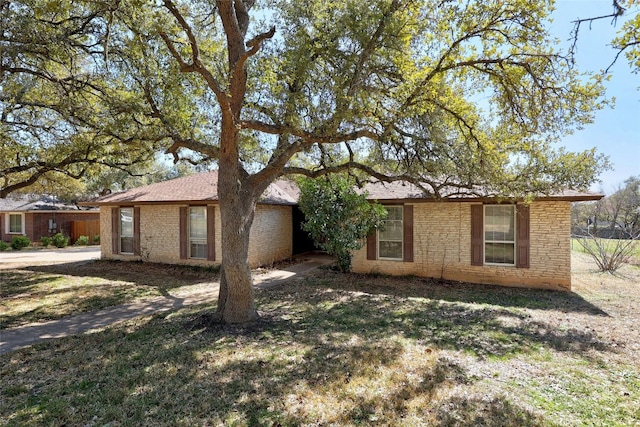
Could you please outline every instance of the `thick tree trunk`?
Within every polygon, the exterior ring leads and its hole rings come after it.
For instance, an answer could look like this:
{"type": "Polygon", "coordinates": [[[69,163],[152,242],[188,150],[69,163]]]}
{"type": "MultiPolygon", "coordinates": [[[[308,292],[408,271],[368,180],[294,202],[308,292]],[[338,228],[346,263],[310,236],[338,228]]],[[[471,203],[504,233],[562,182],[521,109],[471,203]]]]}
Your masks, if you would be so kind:
{"type": "Polygon", "coordinates": [[[236,165],[224,167],[222,164],[219,170],[218,191],[220,205],[222,237],[222,259],[220,288],[217,311],[215,316],[216,320],[226,323],[241,323],[257,319],[257,312],[255,306],[251,272],[248,262],[249,235],[255,212],[256,198],[249,184],[236,165]]]}

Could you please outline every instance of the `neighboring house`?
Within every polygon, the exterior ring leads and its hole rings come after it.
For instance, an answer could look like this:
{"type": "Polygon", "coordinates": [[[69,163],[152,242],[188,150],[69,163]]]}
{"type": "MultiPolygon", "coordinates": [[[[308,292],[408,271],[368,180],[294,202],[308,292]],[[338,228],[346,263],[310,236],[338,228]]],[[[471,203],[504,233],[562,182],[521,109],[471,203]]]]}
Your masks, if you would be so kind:
{"type": "Polygon", "coordinates": [[[42,236],[51,236],[59,232],[69,236],[71,235],[73,224],[78,222],[93,221],[99,221],[99,212],[95,209],[78,206],[74,204],[61,202],[50,196],[22,195],[11,195],[4,199],[0,199],[0,240],[10,242],[15,235],[25,235],[34,242],[38,242],[42,236]]]}
{"type": "MultiPolygon", "coordinates": [[[[217,170],[174,179],[104,196],[82,204],[100,206],[101,230],[101,249],[103,259],[136,260],[141,259],[155,262],[189,264],[221,264],[221,223],[217,192],[217,170]]],[[[279,181],[270,185],[257,206],[251,231],[249,249],[249,262],[251,266],[266,265],[293,256],[293,219],[298,191],[292,184],[286,181],[279,181]]]]}
{"type": "MultiPolygon", "coordinates": [[[[459,195],[439,200],[426,196],[416,187],[407,183],[375,183],[365,187],[371,198],[385,205],[389,213],[384,228],[368,238],[364,249],[354,252],[352,265],[355,272],[424,276],[479,283],[571,290],[570,232],[571,228],[570,208],[572,201],[599,200],[604,195],[569,191],[562,194],[540,197],[529,204],[517,203],[499,203],[494,199],[459,195]]],[[[217,171],[170,180],[102,197],[86,204],[100,206],[102,254],[104,258],[127,260],[143,259],[156,262],[198,264],[217,264],[221,262],[220,215],[217,193],[217,171]]],[[[269,187],[257,207],[250,237],[249,262],[252,266],[269,264],[310,248],[307,237],[300,229],[301,215],[296,205],[298,198],[297,188],[290,181],[278,181],[269,187]]]]}
{"type": "Polygon", "coordinates": [[[573,201],[596,200],[603,198],[602,194],[584,193],[569,191],[560,194],[536,198],[532,203],[498,203],[495,199],[472,196],[457,196],[438,201],[423,194],[417,187],[407,183],[378,184],[365,186],[371,198],[385,205],[389,213],[384,229],[368,237],[366,247],[355,252],[352,264],[355,272],[365,273],[374,272],[397,275],[416,275],[477,283],[571,290],[571,254],[570,243],[571,225],[570,208],[573,201]]]}

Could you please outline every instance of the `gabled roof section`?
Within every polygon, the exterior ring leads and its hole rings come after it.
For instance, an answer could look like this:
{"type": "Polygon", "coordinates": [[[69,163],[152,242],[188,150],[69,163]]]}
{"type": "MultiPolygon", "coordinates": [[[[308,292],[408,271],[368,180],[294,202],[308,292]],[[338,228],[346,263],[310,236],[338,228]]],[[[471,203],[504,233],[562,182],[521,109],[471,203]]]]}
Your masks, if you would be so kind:
{"type": "Polygon", "coordinates": [[[32,212],[55,211],[71,211],[76,212],[91,211],[91,208],[82,208],[75,204],[71,203],[62,202],[51,196],[29,194],[31,195],[10,195],[6,198],[2,199],[0,197],[0,211],[7,212],[32,212]]]}
{"type": "MultiPolygon", "coordinates": [[[[84,205],[116,205],[139,204],[161,204],[205,202],[218,200],[217,184],[218,180],[218,171],[209,171],[135,188],[104,196],[82,203],[84,205]]],[[[271,204],[293,205],[297,203],[297,197],[291,194],[290,183],[286,181],[276,181],[270,185],[261,197],[260,203],[271,204]]]]}

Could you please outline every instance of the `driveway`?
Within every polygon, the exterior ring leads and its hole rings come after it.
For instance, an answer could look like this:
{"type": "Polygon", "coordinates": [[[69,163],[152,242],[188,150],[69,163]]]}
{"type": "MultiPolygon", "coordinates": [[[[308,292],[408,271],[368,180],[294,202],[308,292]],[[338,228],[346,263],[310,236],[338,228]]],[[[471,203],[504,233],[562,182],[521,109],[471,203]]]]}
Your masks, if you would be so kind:
{"type": "Polygon", "coordinates": [[[73,262],[84,261],[95,259],[99,259],[101,255],[100,246],[87,246],[85,247],[69,247],[61,249],[45,250],[28,250],[0,252],[0,269],[5,264],[36,264],[40,265],[48,263],[73,262]]]}

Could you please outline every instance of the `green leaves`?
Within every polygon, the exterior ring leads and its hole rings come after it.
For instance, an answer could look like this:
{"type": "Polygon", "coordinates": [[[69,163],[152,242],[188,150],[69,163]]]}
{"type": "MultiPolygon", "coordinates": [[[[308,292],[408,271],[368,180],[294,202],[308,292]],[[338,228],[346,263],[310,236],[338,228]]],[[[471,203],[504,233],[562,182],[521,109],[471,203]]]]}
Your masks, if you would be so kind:
{"type": "Polygon", "coordinates": [[[308,232],[318,246],[337,258],[338,267],[344,272],[350,271],[352,251],[363,247],[365,237],[376,228],[382,225],[387,213],[382,205],[367,202],[367,193],[358,193],[355,189],[355,180],[339,175],[335,175],[330,177],[318,179],[302,179],[299,184],[301,192],[299,200],[300,208],[305,215],[306,219],[302,226],[303,230],[308,232]]]}
{"type": "MultiPolygon", "coordinates": [[[[270,179],[290,172],[312,176],[349,169],[396,179],[410,177],[419,182],[444,183],[468,189],[479,185],[508,194],[552,190],[564,185],[588,186],[607,163],[592,150],[575,156],[592,169],[588,170],[553,146],[562,136],[592,121],[594,111],[605,106],[601,77],[579,75],[555,48],[545,28],[552,2],[502,1],[475,1],[461,2],[385,0],[360,1],[278,0],[246,8],[249,17],[240,69],[236,69],[227,46],[238,48],[237,33],[222,25],[220,6],[206,0],[162,4],[144,0],[90,2],[84,0],[48,1],[19,0],[1,6],[3,60],[0,70],[3,150],[0,154],[0,170],[8,179],[4,193],[49,173],[81,176],[99,164],[126,168],[164,150],[192,162],[217,161],[221,148],[223,116],[227,114],[239,168],[253,172],[265,171],[270,179]],[[276,26],[273,38],[265,37],[255,53],[246,42],[276,26]],[[48,168],[23,169],[42,160],[48,168]]],[[[633,50],[633,19],[618,43],[633,50]]],[[[245,15],[231,8],[236,21],[245,15]]]]}

